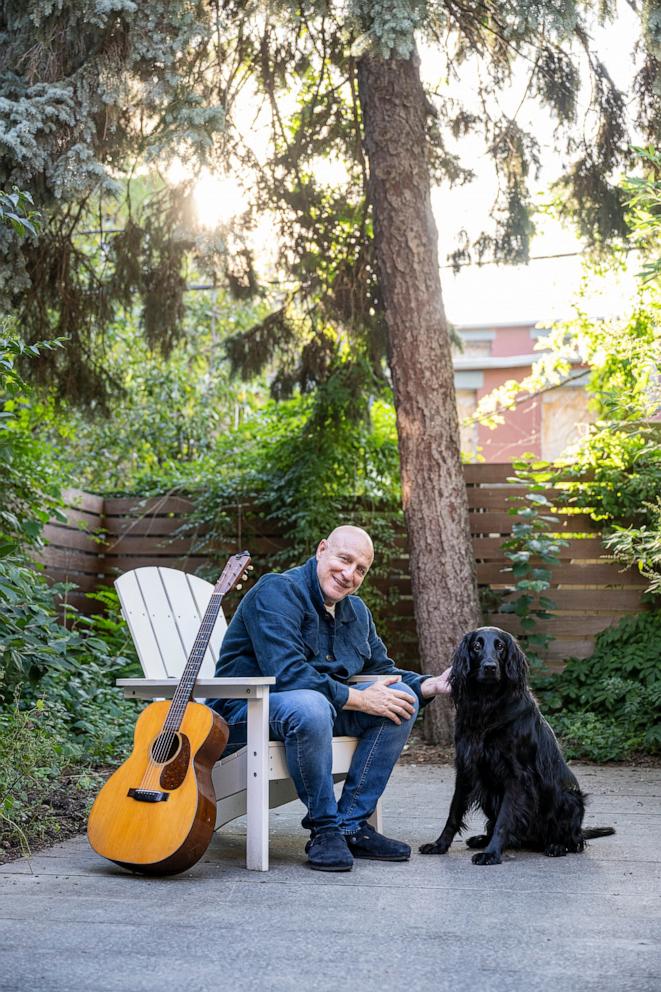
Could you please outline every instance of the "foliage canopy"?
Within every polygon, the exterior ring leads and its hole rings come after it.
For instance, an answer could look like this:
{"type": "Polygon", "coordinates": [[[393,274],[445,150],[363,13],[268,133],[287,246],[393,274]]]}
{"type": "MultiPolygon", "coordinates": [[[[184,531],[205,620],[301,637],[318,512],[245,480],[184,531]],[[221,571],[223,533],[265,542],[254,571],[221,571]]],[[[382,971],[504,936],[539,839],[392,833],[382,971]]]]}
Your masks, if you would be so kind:
{"type": "Polygon", "coordinates": [[[250,375],[278,357],[283,370],[272,386],[276,396],[307,388],[331,374],[338,342],[349,340],[379,376],[387,348],[374,262],[367,168],[361,142],[362,118],[356,83],[356,64],[367,51],[403,59],[414,51],[414,31],[421,30],[437,52],[440,87],[429,95],[428,157],[435,182],[465,182],[472,176],[454,149],[460,135],[481,133],[498,173],[500,193],[493,214],[496,225],[473,245],[459,245],[454,260],[472,255],[525,261],[533,226],[530,187],[541,161],[539,138],[504,107],[511,86],[525,79],[524,93],[544,105],[559,125],[556,139],[569,163],[560,184],[562,204],[592,244],[626,234],[622,197],[614,178],[629,156],[628,128],[633,125],[649,140],[659,135],[653,100],[659,80],[659,37],[652,4],[643,6],[635,121],[629,121],[624,101],[594,49],[589,32],[597,21],[613,17],[615,5],[497,3],[458,5],[448,0],[354,0],[347,8],[323,0],[277,4],[159,0],[138,6],[131,0],[79,0],[65,5],[11,0],[0,17],[4,56],[0,71],[0,100],[6,112],[0,135],[0,186],[28,188],[49,219],[39,240],[19,241],[5,230],[1,244],[0,287],[6,303],[18,305],[28,342],[66,335],[68,347],[48,356],[34,368],[62,394],[82,403],[97,401],[114,386],[104,362],[105,331],[121,308],[140,300],[146,340],[168,352],[184,328],[183,293],[193,272],[203,272],[242,298],[256,293],[264,279],[254,264],[254,228],[267,215],[280,242],[278,268],[281,291],[269,319],[227,345],[233,368],[250,375]],[[174,186],[163,181],[163,167],[175,156],[188,162],[194,175],[203,166],[240,176],[251,189],[251,203],[222,238],[203,236],[191,217],[191,180],[174,186]],[[249,140],[248,113],[266,127],[269,142],[261,149],[249,140]],[[475,100],[459,100],[452,84],[463,77],[474,80],[475,100]],[[324,183],[316,170],[320,159],[337,164],[337,178],[324,183]],[[581,94],[580,62],[591,76],[590,95],[581,94]],[[582,113],[593,124],[584,134],[578,123],[582,113]]]}

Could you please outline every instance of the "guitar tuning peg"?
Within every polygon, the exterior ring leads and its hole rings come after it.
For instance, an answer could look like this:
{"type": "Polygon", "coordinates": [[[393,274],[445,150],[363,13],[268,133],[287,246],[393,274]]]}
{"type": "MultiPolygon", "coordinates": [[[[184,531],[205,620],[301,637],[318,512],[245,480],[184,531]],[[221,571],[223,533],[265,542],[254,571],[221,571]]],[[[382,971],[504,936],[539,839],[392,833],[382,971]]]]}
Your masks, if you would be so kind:
{"type": "Polygon", "coordinates": [[[254,566],[253,565],[249,565],[247,568],[248,571],[252,571],[254,570],[254,566]]]}
{"type": "Polygon", "coordinates": [[[237,590],[241,590],[242,589],[242,585],[240,582],[236,587],[237,590]]]}
{"type": "Polygon", "coordinates": [[[247,581],[249,577],[247,572],[246,571],[242,577],[242,581],[247,581]]]}

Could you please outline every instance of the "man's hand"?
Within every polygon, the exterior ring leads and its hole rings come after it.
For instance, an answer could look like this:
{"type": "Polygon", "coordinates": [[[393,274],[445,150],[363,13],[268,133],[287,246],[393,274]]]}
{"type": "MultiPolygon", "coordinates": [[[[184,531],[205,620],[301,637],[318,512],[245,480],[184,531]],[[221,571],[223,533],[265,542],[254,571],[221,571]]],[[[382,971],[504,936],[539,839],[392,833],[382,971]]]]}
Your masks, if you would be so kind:
{"type": "Polygon", "coordinates": [[[393,675],[369,685],[365,690],[349,689],[349,698],[343,709],[357,710],[374,715],[386,717],[399,726],[403,720],[409,719],[414,714],[415,706],[410,693],[400,690],[388,688],[392,684],[400,681],[400,676],[393,675]]]}
{"type": "Polygon", "coordinates": [[[448,694],[452,691],[449,682],[449,677],[451,670],[449,666],[444,672],[437,676],[426,679],[422,683],[420,687],[421,695],[425,698],[430,698],[436,695],[443,694],[448,694]]]}

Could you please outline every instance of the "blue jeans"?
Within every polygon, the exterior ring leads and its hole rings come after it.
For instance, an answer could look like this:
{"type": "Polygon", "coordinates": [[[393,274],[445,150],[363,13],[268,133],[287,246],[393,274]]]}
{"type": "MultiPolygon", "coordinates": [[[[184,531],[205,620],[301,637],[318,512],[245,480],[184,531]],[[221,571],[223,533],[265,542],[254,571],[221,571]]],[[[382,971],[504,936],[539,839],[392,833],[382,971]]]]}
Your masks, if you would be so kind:
{"type": "MultiPolygon", "coordinates": [[[[408,738],[418,711],[419,703],[415,692],[401,681],[391,687],[408,693],[415,708],[413,715],[398,725],[386,717],[375,716],[358,711],[343,710],[338,714],[328,699],[318,691],[305,689],[270,693],[269,711],[270,739],[284,742],[287,765],[298,795],[309,811],[302,825],[316,832],[338,828],[344,834],[355,833],[360,824],[371,816],[408,738]],[[351,736],[359,738],[339,801],[335,799],[332,776],[332,736],[351,736]]],[[[247,703],[236,710],[229,723],[230,733],[225,755],[245,746],[247,733],[247,703]]],[[[351,687],[363,691],[371,683],[362,683],[351,687]]]]}

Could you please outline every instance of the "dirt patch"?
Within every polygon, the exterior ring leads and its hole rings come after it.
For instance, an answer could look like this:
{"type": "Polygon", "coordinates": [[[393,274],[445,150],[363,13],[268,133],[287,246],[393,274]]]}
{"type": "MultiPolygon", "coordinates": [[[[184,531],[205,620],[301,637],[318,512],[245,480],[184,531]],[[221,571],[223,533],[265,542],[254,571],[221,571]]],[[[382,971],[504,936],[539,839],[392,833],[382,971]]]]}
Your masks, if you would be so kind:
{"type": "MultiPolygon", "coordinates": [[[[399,765],[425,764],[442,766],[446,765],[454,766],[454,745],[436,745],[427,743],[421,735],[413,732],[399,760],[399,765]]],[[[632,754],[627,760],[598,763],[597,767],[642,767],[657,768],[661,767],[661,756],[640,752],[632,754]]],[[[587,759],[571,759],[586,764],[593,764],[587,759]]]]}
{"type": "Polygon", "coordinates": [[[18,832],[8,821],[3,821],[0,845],[0,864],[7,863],[29,854],[34,854],[43,849],[70,838],[84,831],[90,806],[98,790],[98,786],[81,787],[79,773],[62,776],[45,795],[26,795],[23,806],[30,810],[30,822],[18,822],[27,839],[28,851],[18,832]]]}
{"type": "Polygon", "coordinates": [[[454,745],[436,745],[427,743],[421,735],[412,733],[399,760],[399,765],[425,764],[454,766],[454,745]]]}

